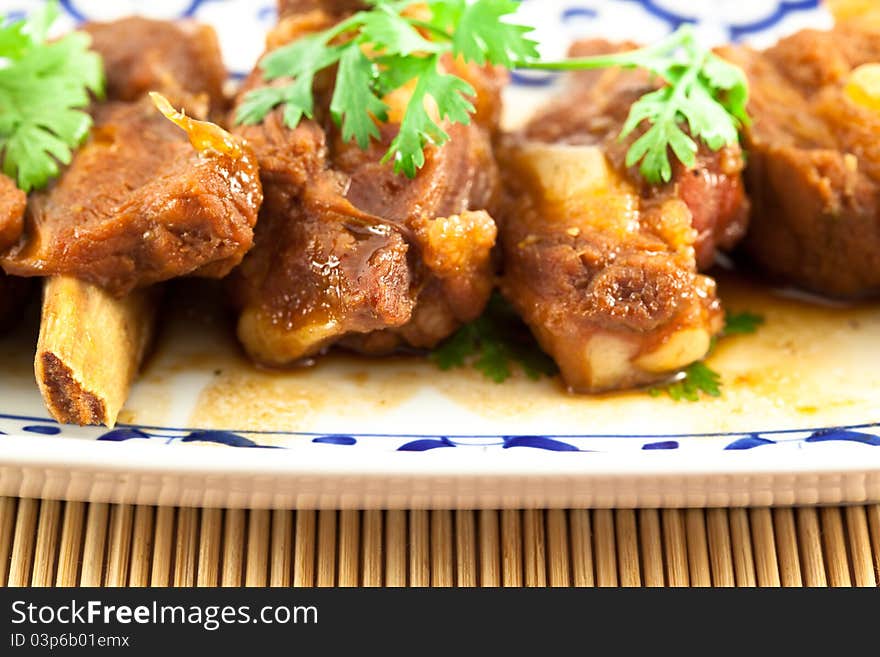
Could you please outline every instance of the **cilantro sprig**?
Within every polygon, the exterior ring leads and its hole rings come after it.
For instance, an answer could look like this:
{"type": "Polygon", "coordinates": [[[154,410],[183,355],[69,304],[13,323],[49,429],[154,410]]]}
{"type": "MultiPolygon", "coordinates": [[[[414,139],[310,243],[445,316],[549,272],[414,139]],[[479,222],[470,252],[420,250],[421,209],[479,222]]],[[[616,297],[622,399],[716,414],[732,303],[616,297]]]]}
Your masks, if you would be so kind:
{"type": "MultiPolygon", "coordinates": [[[[537,380],[544,376],[553,376],[559,371],[552,359],[542,351],[520,318],[506,301],[497,292],[491,299],[483,316],[461,328],[432,352],[429,357],[442,370],[470,366],[500,384],[513,376],[513,365],[518,365],[530,379],[537,380]]],[[[717,398],[722,395],[722,376],[704,362],[695,362],[683,369],[675,379],[663,385],[648,388],[650,396],[658,397],[665,394],[675,401],[698,401],[705,396],[717,398]]],[[[735,313],[727,311],[721,337],[755,333],[765,321],[763,316],[750,312],[735,313]]],[[[716,340],[712,341],[710,352],[715,348],[716,340]]]]}
{"type": "Polygon", "coordinates": [[[756,332],[759,327],[765,323],[765,318],[761,315],[747,311],[736,313],[727,310],[725,321],[725,326],[722,334],[724,337],[733,335],[752,334],[756,332]]]}
{"type": "Polygon", "coordinates": [[[443,145],[450,137],[440,124],[444,121],[467,124],[474,109],[470,99],[477,93],[467,81],[442,70],[441,58],[449,53],[471,63],[509,66],[518,60],[537,56],[536,43],[525,36],[531,29],[500,21],[503,16],[512,14],[519,3],[514,0],[437,0],[428,3],[430,16],[426,20],[419,14],[406,12],[417,1],[370,0],[371,9],[358,12],[330,29],[304,37],[267,55],[260,64],[266,81],[289,79],[286,84],[263,87],[247,94],[237,111],[236,121],[245,124],[259,124],[276,105],[284,106],[284,122],[293,129],[304,118],[313,118],[316,110],[312,86],[318,73],[332,66],[339,66],[329,111],[334,121],[341,126],[343,140],[354,140],[363,149],[380,134],[375,121],[387,121],[389,108],[383,98],[390,92],[415,82],[398,132],[383,160],[393,161],[395,170],[413,178],[425,162],[424,148],[429,144],[443,145]]]}
{"type": "Polygon", "coordinates": [[[721,396],[721,377],[719,373],[712,369],[703,362],[696,362],[686,367],[677,379],[661,387],[653,387],[648,390],[651,396],[658,397],[665,393],[675,401],[699,401],[702,395],[716,398],[721,396]]]}
{"type": "MultiPolygon", "coordinates": [[[[696,362],[685,368],[676,379],[662,386],[649,388],[648,392],[655,397],[666,394],[675,401],[699,401],[702,395],[716,398],[721,396],[721,375],[703,362],[696,362]]],[[[754,334],[765,321],[763,316],[748,311],[737,313],[727,311],[725,315],[725,325],[720,338],[736,335],[754,334]]],[[[717,340],[713,339],[710,349],[710,353],[715,347],[717,340]]]]}
{"type": "Polygon", "coordinates": [[[486,310],[478,319],[462,327],[429,355],[441,370],[448,370],[459,367],[471,366],[496,383],[502,383],[513,375],[514,366],[519,366],[529,379],[537,380],[544,376],[554,376],[558,371],[552,359],[542,352],[522,321],[500,294],[495,294],[490,300],[486,310]]]}
{"type": "Polygon", "coordinates": [[[689,167],[695,163],[699,140],[714,151],[737,142],[739,129],[749,121],[746,109],[749,87],[742,71],[699,46],[691,27],[684,26],[654,46],[628,52],[556,62],[541,61],[529,27],[510,22],[520,3],[514,0],[369,0],[370,9],[358,12],[330,29],[304,37],[265,56],[260,65],[270,85],[247,93],[235,116],[238,123],[257,124],[276,107],[282,105],[284,122],[292,128],[315,115],[314,80],[322,70],[338,66],[330,109],[331,118],[342,128],[342,137],[364,148],[380,134],[375,122],[387,122],[389,108],[384,99],[388,93],[414,83],[397,135],[383,159],[394,162],[395,171],[413,177],[425,162],[424,149],[430,144],[440,146],[450,139],[441,122],[468,123],[474,110],[471,100],[476,92],[465,80],[443,70],[440,62],[449,54],[471,64],[560,71],[616,67],[645,69],[665,83],[633,104],[620,136],[622,140],[644,127],[627,152],[626,166],[638,166],[643,177],[652,184],[670,181],[673,172],[669,152],[689,167]],[[427,13],[413,9],[416,4],[427,5],[427,13]]]}
{"type": "Polygon", "coordinates": [[[89,49],[91,39],[83,32],[72,32],[57,40],[47,41],[47,34],[60,13],[55,2],[49,2],[25,20],[8,22],[0,26],[0,156],[3,172],[15,180],[19,188],[25,191],[42,187],[59,172],[59,165],[69,163],[74,149],[87,135],[92,123],[90,115],[84,111],[90,101],[90,95],[99,96],[103,93],[103,67],[100,57],[89,49]]]}
{"type": "Polygon", "coordinates": [[[657,90],[647,93],[634,103],[620,133],[621,140],[627,137],[645,123],[649,127],[631,144],[626,157],[626,166],[640,165],[640,173],[650,183],[668,182],[672,175],[669,150],[688,168],[695,164],[698,146],[695,139],[701,140],[714,152],[725,146],[737,143],[740,128],[747,124],[748,82],[742,70],[701,47],[692,28],[686,24],[660,42],[650,47],[632,51],[592,57],[570,59],[562,62],[524,62],[520,67],[556,70],[582,70],[615,67],[646,70],[666,83],[657,90]]]}

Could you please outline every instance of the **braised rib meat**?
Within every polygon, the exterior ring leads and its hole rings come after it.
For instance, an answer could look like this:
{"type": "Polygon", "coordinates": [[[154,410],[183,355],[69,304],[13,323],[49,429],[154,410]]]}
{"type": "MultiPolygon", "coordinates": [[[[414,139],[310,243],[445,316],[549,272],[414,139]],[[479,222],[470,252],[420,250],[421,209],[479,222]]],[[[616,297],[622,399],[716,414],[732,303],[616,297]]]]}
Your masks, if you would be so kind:
{"type": "Polygon", "coordinates": [[[278,15],[282,18],[289,16],[297,16],[313,11],[320,11],[330,17],[341,18],[365,7],[365,2],[361,0],[278,0],[278,15]]]}
{"type": "MultiPolygon", "coordinates": [[[[17,241],[22,231],[23,221],[27,198],[25,193],[18,188],[14,180],[0,173],[0,250],[4,249],[17,241]]],[[[30,286],[28,282],[18,278],[8,276],[0,270],[0,330],[7,328],[21,315],[21,305],[25,303],[30,286]]]]}
{"type": "MultiPolygon", "coordinates": [[[[253,146],[259,162],[265,197],[256,231],[255,245],[234,276],[233,291],[241,312],[237,333],[249,354],[260,363],[281,366],[316,353],[335,342],[366,352],[385,352],[402,345],[430,347],[451,334],[462,323],[479,316],[494,284],[490,254],[497,230],[491,215],[498,193],[498,174],[489,138],[497,120],[498,83],[493,72],[463,66],[459,72],[480,92],[482,112],[470,126],[445,126],[452,139],[443,148],[429,148],[426,164],[414,180],[394,173],[390,164],[379,163],[398,129],[393,123],[381,127],[383,137],[366,151],[343,141],[327,110],[328,90],[317,84],[318,115],[291,130],[283,124],[280,109],[272,113],[258,126],[241,126],[236,132],[253,146]]],[[[305,14],[289,14],[282,5],[283,20],[268,43],[280,43],[332,25],[340,16],[339,8],[353,3],[307,3],[317,9],[305,14]]],[[[399,97],[387,99],[393,115],[407,101],[399,97]]],[[[261,83],[258,70],[245,85],[245,92],[261,83]]]]}
{"type": "Polygon", "coordinates": [[[744,133],[748,154],[747,185],[755,208],[746,243],[749,254],[765,269],[809,290],[840,297],[853,297],[880,294],[880,107],[859,101],[858,87],[850,87],[859,66],[880,63],[880,28],[848,22],[829,31],[806,30],[789,37],[763,52],[739,46],[721,49],[720,54],[747,71],[750,87],[749,112],[754,120],[744,133]]]}
{"type": "MultiPolygon", "coordinates": [[[[501,289],[532,330],[542,347],[555,359],[568,386],[578,392],[597,392],[655,382],[706,355],[712,338],[723,325],[714,282],[697,270],[712,263],[716,248],[731,248],[744,232],[748,208],[739,174],[744,163],[737,147],[714,153],[702,147],[695,166],[689,169],[676,162],[670,184],[649,186],[635,169],[626,169],[623,159],[633,138],[622,143],[617,138],[632,103],[654,87],[651,79],[639,72],[608,70],[573,74],[563,95],[539,112],[522,131],[505,140],[501,157],[507,194],[501,225],[504,270],[501,289]]],[[[572,52],[576,57],[612,50],[612,46],[601,41],[577,43],[572,52]]]]}
{"type": "Polygon", "coordinates": [[[192,21],[173,23],[130,17],[111,22],[95,22],[84,25],[82,29],[92,37],[92,48],[102,55],[105,67],[107,96],[114,100],[135,101],[151,91],[163,90],[167,93],[184,92],[195,95],[206,94],[211,108],[222,109],[226,102],[222,89],[227,73],[219,54],[220,49],[216,34],[211,27],[192,21]]]}
{"type": "Polygon", "coordinates": [[[159,90],[193,116],[204,118],[221,99],[218,95],[222,65],[215,39],[202,28],[141,19],[128,19],[91,28],[98,36],[95,43],[107,66],[109,100],[93,105],[94,126],[89,138],[60,177],[44,191],[30,195],[23,234],[1,258],[7,273],[23,276],[67,275],[98,285],[118,296],[144,286],[182,275],[223,276],[237,264],[252,243],[252,230],[262,196],[255,160],[247,147],[210,124],[189,123],[186,132],[164,117],[146,96],[131,98],[145,90],[159,90]],[[163,50],[146,47],[143,65],[135,63],[134,46],[153,42],[163,50]]]}
{"type": "Polygon", "coordinates": [[[7,248],[17,241],[23,229],[23,221],[27,200],[26,194],[18,188],[14,180],[0,173],[0,250],[7,248]]]}

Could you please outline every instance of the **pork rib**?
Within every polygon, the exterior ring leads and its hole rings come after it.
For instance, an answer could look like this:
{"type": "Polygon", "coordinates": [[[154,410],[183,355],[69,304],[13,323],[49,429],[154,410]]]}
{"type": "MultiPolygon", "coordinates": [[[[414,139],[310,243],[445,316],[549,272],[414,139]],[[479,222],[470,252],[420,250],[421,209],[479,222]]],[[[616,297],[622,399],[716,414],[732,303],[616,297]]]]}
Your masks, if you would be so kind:
{"type": "MultiPolygon", "coordinates": [[[[523,130],[507,139],[503,149],[504,179],[507,192],[501,227],[504,268],[502,290],[532,330],[543,348],[555,359],[568,386],[578,392],[598,392],[656,382],[706,355],[713,337],[722,328],[722,315],[713,280],[698,273],[698,265],[711,265],[717,247],[731,247],[744,233],[747,207],[740,178],[742,159],[734,146],[713,154],[703,147],[693,168],[675,163],[672,182],[654,187],[622,163],[631,140],[621,143],[617,136],[633,102],[654,85],[643,73],[608,70],[573,74],[563,95],[537,114],[523,130]]],[[[633,46],[594,41],[578,43],[571,54],[582,56],[633,46]]]]}
{"type": "MultiPolygon", "coordinates": [[[[249,354],[260,363],[280,367],[314,354],[335,343],[370,353],[386,352],[403,345],[431,347],[451,334],[461,324],[481,314],[494,281],[490,254],[497,230],[491,216],[498,197],[499,181],[490,139],[497,125],[499,81],[495,72],[448,62],[478,90],[480,111],[472,124],[444,126],[452,138],[443,148],[428,148],[425,166],[412,181],[393,172],[391,165],[380,162],[398,128],[392,123],[381,127],[381,138],[364,151],[354,144],[344,142],[327,112],[330,79],[317,81],[317,116],[291,129],[283,125],[280,109],[270,114],[260,125],[239,127],[236,132],[253,146],[259,162],[265,197],[256,231],[255,245],[234,276],[233,291],[241,312],[237,333],[249,354]]],[[[281,7],[282,20],[267,42],[278,45],[332,25],[356,4],[333,2],[284,3],[281,7]]],[[[398,94],[386,99],[399,117],[407,98],[398,94]]],[[[243,93],[263,83],[258,69],[246,84],[243,93]]]]}
{"type": "Polygon", "coordinates": [[[114,425],[154,332],[159,289],[151,284],[181,275],[222,276],[238,263],[250,244],[262,193],[254,159],[247,146],[213,124],[194,120],[159,102],[163,116],[144,92],[161,91],[198,118],[225,112],[225,101],[220,91],[224,73],[216,38],[209,28],[186,23],[175,24],[134,18],[86,27],[104,61],[108,83],[108,100],[93,104],[94,125],[89,138],[60,177],[45,190],[30,195],[23,235],[15,237],[1,261],[6,270],[27,276],[46,276],[35,366],[37,382],[50,413],[60,422],[114,425]]]}
{"type": "Polygon", "coordinates": [[[750,83],[749,111],[754,121],[745,130],[745,145],[749,155],[747,181],[754,206],[753,218],[745,244],[749,253],[764,269],[806,289],[837,297],[859,297],[880,294],[880,111],[861,104],[846,91],[853,71],[858,67],[880,61],[880,29],[875,24],[847,22],[829,31],[805,30],[788,37],[763,52],[742,46],[722,48],[719,54],[745,69],[750,83]]]}
{"type": "Polygon", "coordinates": [[[222,110],[224,101],[218,94],[222,64],[211,29],[130,17],[114,23],[85,27],[96,35],[95,45],[106,63],[109,99],[93,106],[94,125],[90,137],[58,179],[45,190],[30,196],[22,235],[0,259],[6,272],[20,276],[66,275],[101,286],[116,296],[171,278],[192,274],[221,278],[238,263],[252,243],[252,230],[262,196],[254,158],[244,143],[234,149],[193,147],[186,132],[163,117],[146,96],[130,97],[144,90],[160,90],[195,117],[207,117],[212,109],[222,110]],[[139,61],[128,52],[139,44],[144,45],[139,61]],[[200,75],[188,75],[201,62],[200,75]],[[194,53],[202,53],[200,60],[193,61],[194,53]]]}

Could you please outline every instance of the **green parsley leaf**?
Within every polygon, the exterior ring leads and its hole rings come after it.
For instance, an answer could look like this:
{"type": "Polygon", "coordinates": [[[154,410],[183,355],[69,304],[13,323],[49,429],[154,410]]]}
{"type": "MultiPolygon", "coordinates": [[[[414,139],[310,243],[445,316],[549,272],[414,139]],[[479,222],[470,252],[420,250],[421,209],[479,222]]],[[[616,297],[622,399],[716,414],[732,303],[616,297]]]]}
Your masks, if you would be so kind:
{"type": "MultiPolygon", "coordinates": [[[[293,80],[285,85],[260,88],[247,93],[236,113],[236,122],[242,124],[259,124],[276,105],[284,105],[284,123],[293,128],[304,118],[314,118],[314,102],[313,85],[316,74],[321,70],[338,62],[346,49],[326,45],[333,35],[329,32],[304,37],[272,52],[261,62],[267,81],[290,76],[293,80]]],[[[369,141],[368,135],[365,144],[369,141]]]]}
{"type": "Polygon", "coordinates": [[[0,28],[0,56],[12,59],[18,59],[31,44],[31,38],[25,28],[27,24],[23,21],[10,23],[0,28]]]}
{"type": "Polygon", "coordinates": [[[688,99],[688,104],[678,109],[680,113],[686,120],[691,133],[699,135],[703,142],[713,150],[718,150],[728,144],[735,143],[738,138],[738,128],[729,121],[726,109],[710,95],[706,88],[697,85],[692,91],[688,99]]]}
{"type": "Polygon", "coordinates": [[[259,124],[267,114],[277,106],[285,101],[287,89],[276,87],[263,87],[249,92],[236,109],[236,120],[239,124],[252,125],[259,124]]]}
{"type": "Polygon", "coordinates": [[[456,76],[440,72],[438,55],[425,59],[417,77],[418,81],[407,106],[399,131],[382,161],[394,161],[395,170],[405,173],[411,179],[425,163],[424,145],[429,143],[440,146],[448,141],[449,135],[431,117],[426,108],[426,99],[429,95],[434,101],[440,118],[463,124],[469,123],[474,107],[465,97],[475,95],[474,89],[467,82],[456,76]]]}
{"type": "Polygon", "coordinates": [[[380,134],[374,119],[386,121],[388,107],[375,92],[373,83],[376,76],[375,67],[358,47],[350,47],[345,49],[339,63],[338,80],[330,106],[331,114],[335,121],[342,126],[342,136],[345,141],[356,140],[361,149],[366,149],[371,138],[378,138],[380,134]]]}
{"type": "Polygon", "coordinates": [[[624,139],[646,121],[649,127],[632,145],[625,160],[628,167],[641,162],[640,172],[647,181],[653,184],[670,181],[672,170],[668,155],[669,149],[686,167],[694,166],[698,145],[682,128],[687,125],[691,135],[702,140],[711,150],[718,150],[728,144],[737,143],[739,122],[733,120],[726,107],[717,99],[718,87],[714,86],[718,80],[726,85],[729,81],[716,62],[707,75],[703,69],[708,56],[687,39],[683,50],[691,56],[685,67],[673,59],[666,68],[661,62],[653,62],[649,67],[660,72],[668,84],[657,91],[645,95],[633,104],[628,118],[619,136],[624,139]]]}
{"type": "Polygon", "coordinates": [[[329,46],[328,42],[336,35],[334,30],[306,36],[296,40],[271,52],[263,58],[260,65],[264,72],[265,79],[270,81],[282,78],[291,78],[295,79],[302,76],[309,76],[312,80],[317,72],[337,62],[341,54],[339,47],[329,46]]]}
{"type": "Polygon", "coordinates": [[[707,53],[701,72],[706,79],[708,87],[716,91],[716,98],[732,117],[738,121],[740,126],[749,124],[750,120],[747,110],[748,96],[748,80],[742,69],[722,59],[713,53],[707,53]]]}
{"type": "MultiPolygon", "coordinates": [[[[457,24],[453,38],[453,53],[469,61],[482,65],[488,62],[492,64],[512,68],[517,62],[538,58],[537,43],[526,36],[533,28],[504,22],[504,17],[515,13],[519,4],[516,0],[478,0],[464,7],[457,16],[457,24]]],[[[448,22],[448,17],[440,19],[448,22]]]]}
{"type": "Polygon", "coordinates": [[[765,320],[764,316],[749,312],[734,313],[727,311],[725,325],[723,332],[724,336],[747,334],[754,334],[760,326],[764,324],[765,320]]]}
{"type": "Polygon", "coordinates": [[[427,3],[432,16],[430,23],[440,30],[449,34],[453,33],[461,21],[461,18],[467,6],[467,0],[431,0],[427,3]]]}
{"type": "Polygon", "coordinates": [[[508,379],[512,375],[509,361],[512,357],[504,343],[491,339],[483,339],[480,344],[481,350],[473,365],[474,369],[481,372],[488,378],[496,383],[502,383],[508,379]]]}
{"type": "Polygon", "coordinates": [[[277,83],[248,92],[236,112],[236,123],[257,124],[277,106],[284,106],[284,123],[294,129],[303,118],[312,118],[315,113],[312,85],[318,72],[338,64],[330,115],[342,129],[342,137],[364,148],[380,134],[375,122],[387,120],[388,109],[382,98],[416,78],[416,84],[397,133],[382,161],[393,162],[395,171],[413,178],[426,161],[425,147],[443,145],[449,138],[440,122],[468,123],[475,108],[469,99],[477,93],[465,80],[441,70],[441,57],[458,54],[466,62],[510,65],[521,58],[538,56],[534,42],[525,36],[532,29],[505,22],[501,19],[515,12],[519,4],[513,0],[435,0],[427,4],[432,16],[426,21],[405,12],[415,1],[370,0],[368,9],[356,13],[330,29],[304,37],[266,55],[260,64],[265,80],[277,83]]]}
{"type": "Polygon", "coordinates": [[[634,141],[627,153],[626,166],[640,165],[640,174],[651,184],[670,182],[672,174],[669,152],[688,167],[694,165],[698,139],[714,151],[737,142],[740,128],[749,122],[746,107],[748,99],[748,83],[743,71],[699,46],[692,28],[684,25],[658,44],[634,51],[554,62],[527,62],[518,64],[525,68],[560,70],[578,70],[615,67],[646,69],[665,82],[664,86],[643,96],[633,104],[620,135],[621,140],[644,126],[646,131],[634,141]]]}
{"type": "Polygon", "coordinates": [[[614,67],[646,69],[666,84],[635,102],[620,135],[623,139],[638,130],[645,129],[628,149],[626,165],[638,166],[643,177],[652,184],[670,181],[672,174],[671,154],[688,166],[694,165],[699,140],[715,151],[738,140],[738,130],[749,121],[746,111],[748,88],[744,72],[698,46],[692,27],[684,26],[658,44],[630,52],[552,62],[540,61],[536,42],[529,37],[532,28],[508,21],[521,4],[515,0],[427,0],[430,17],[406,11],[418,3],[414,0],[369,0],[366,8],[329,29],[302,38],[267,55],[260,64],[266,80],[284,83],[250,91],[236,112],[237,123],[259,123],[275,106],[284,105],[284,122],[293,129],[304,118],[314,117],[313,81],[320,71],[339,64],[330,116],[343,128],[343,139],[356,141],[363,149],[380,134],[375,122],[388,120],[383,97],[414,79],[418,81],[401,123],[400,132],[382,161],[393,161],[395,170],[413,178],[425,162],[425,146],[444,144],[449,135],[428,113],[424,102],[431,97],[438,106],[440,120],[465,124],[475,109],[468,99],[475,92],[464,80],[438,70],[443,57],[451,55],[470,63],[548,70],[578,70],[614,67]]]}
{"type": "Polygon", "coordinates": [[[480,341],[478,329],[473,322],[462,327],[429,355],[440,369],[446,371],[458,367],[464,367],[468,358],[478,352],[480,348],[480,341]]]}
{"type": "Polygon", "coordinates": [[[687,367],[683,372],[679,379],[662,387],[656,387],[649,390],[650,394],[655,397],[665,393],[676,402],[685,400],[695,402],[700,400],[701,393],[716,398],[721,396],[721,378],[719,374],[702,362],[696,362],[687,367]]]}
{"type": "MultiPolygon", "coordinates": [[[[701,393],[715,398],[721,395],[721,376],[702,361],[690,365],[682,372],[676,380],[662,386],[649,388],[648,392],[655,397],[665,393],[677,401],[699,401],[701,393]]],[[[725,319],[725,326],[720,336],[725,337],[732,335],[753,334],[765,322],[763,316],[749,312],[734,313],[727,311],[725,319]]],[[[714,350],[716,342],[714,337],[709,351],[714,350]]]]}
{"type": "Polygon", "coordinates": [[[674,92],[673,88],[668,86],[644,95],[632,105],[630,114],[621,132],[621,138],[628,136],[645,120],[651,127],[634,142],[627,153],[625,163],[629,167],[641,162],[640,172],[651,183],[671,180],[672,170],[667,150],[671,147],[676,156],[688,167],[693,166],[696,160],[697,144],[684,131],[676,117],[679,109],[673,100],[674,92]]]}
{"type": "Polygon", "coordinates": [[[23,191],[42,187],[59,173],[59,165],[70,163],[72,151],[87,135],[92,123],[90,115],[84,111],[91,99],[90,95],[100,96],[103,92],[103,67],[100,57],[89,49],[90,39],[85,33],[74,32],[52,42],[46,42],[46,35],[59,13],[55,2],[47,4],[25,21],[12,22],[0,27],[0,56],[5,60],[0,71],[0,151],[3,172],[14,179],[23,191]]]}
{"type": "Polygon", "coordinates": [[[381,50],[385,55],[402,55],[407,56],[417,53],[436,53],[444,50],[443,45],[432,42],[421,35],[414,25],[395,12],[387,4],[379,4],[376,11],[363,14],[361,22],[361,32],[358,42],[368,44],[372,48],[381,50]]]}
{"type": "Polygon", "coordinates": [[[537,380],[544,376],[554,376],[558,371],[553,360],[540,349],[525,325],[510,306],[500,295],[496,294],[491,299],[483,315],[473,322],[464,326],[431,353],[430,358],[442,371],[469,365],[493,381],[502,383],[513,375],[513,365],[518,365],[529,379],[537,380]]]}

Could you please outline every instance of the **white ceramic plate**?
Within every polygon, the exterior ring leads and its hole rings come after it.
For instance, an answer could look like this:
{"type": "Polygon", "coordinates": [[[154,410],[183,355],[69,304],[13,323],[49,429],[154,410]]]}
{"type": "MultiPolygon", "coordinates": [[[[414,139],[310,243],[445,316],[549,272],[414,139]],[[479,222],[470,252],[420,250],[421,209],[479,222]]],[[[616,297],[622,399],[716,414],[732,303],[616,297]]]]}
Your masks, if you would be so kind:
{"type": "MultiPolygon", "coordinates": [[[[465,507],[722,505],[862,502],[880,497],[880,305],[841,307],[825,306],[722,275],[721,296],[729,308],[763,313],[767,321],[756,335],[725,339],[710,362],[724,377],[724,397],[690,404],[640,392],[598,397],[569,396],[555,380],[531,381],[521,375],[499,386],[466,369],[443,373],[424,360],[399,358],[377,361],[333,354],[310,369],[271,373],[254,368],[240,353],[211,284],[186,282],[173,285],[158,345],[114,430],[60,426],[48,419],[33,382],[32,365],[37,317],[28,317],[15,333],[0,340],[0,465],[0,494],[144,503],[274,507],[465,507]]],[[[815,1],[722,0],[697,4],[683,0],[595,0],[576,3],[526,0],[522,14],[535,24],[548,55],[561,55],[571,38],[589,35],[652,41],[684,21],[694,21],[707,43],[748,38],[764,43],[807,25],[827,26],[831,21],[815,1]]],[[[271,3],[206,0],[126,1],[68,0],[68,21],[136,12],[165,16],[195,16],[218,27],[231,71],[244,73],[260,52],[262,36],[274,18],[271,3]]],[[[553,84],[544,76],[517,76],[509,94],[509,122],[518,123],[553,84]]],[[[0,2],[3,10],[26,11],[33,2],[0,2]]]]}

